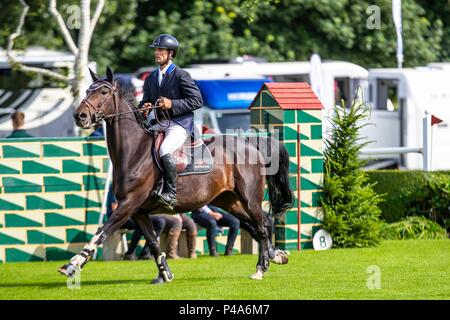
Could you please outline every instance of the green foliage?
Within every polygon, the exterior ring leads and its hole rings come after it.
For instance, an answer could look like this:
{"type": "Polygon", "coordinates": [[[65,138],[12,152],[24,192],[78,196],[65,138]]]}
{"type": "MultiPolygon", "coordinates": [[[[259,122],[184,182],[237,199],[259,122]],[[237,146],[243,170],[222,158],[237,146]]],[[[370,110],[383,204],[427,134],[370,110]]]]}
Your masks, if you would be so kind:
{"type": "MultiPolygon", "coordinates": [[[[233,0],[223,1],[208,1],[196,0],[189,4],[176,4],[172,3],[162,4],[153,8],[148,16],[142,21],[142,25],[135,29],[123,48],[122,60],[124,65],[130,66],[133,71],[143,65],[154,65],[153,50],[147,47],[159,33],[170,33],[175,35],[180,42],[181,50],[175,61],[178,65],[184,66],[203,59],[230,59],[239,55],[250,54],[270,58],[274,58],[270,45],[271,37],[260,39],[254,35],[251,29],[250,12],[255,12],[271,6],[269,2],[264,2],[259,4],[247,3],[244,7],[240,8],[240,1],[233,0]]],[[[142,10],[148,11],[151,9],[147,8],[142,10]]]]}
{"type": "MultiPolygon", "coordinates": [[[[102,74],[106,68],[106,66],[110,66],[114,71],[125,70],[131,70],[121,62],[122,51],[131,34],[136,27],[135,20],[138,14],[137,9],[137,0],[108,0],[105,5],[104,9],[94,33],[90,49],[90,57],[97,62],[97,69],[102,74]]],[[[143,47],[142,50],[146,52],[147,47],[143,47]]],[[[139,67],[146,63],[142,61],[138,61],[142,63],[139,67]]],[[[131,69],[133,71],[137,69],[131,69]]]]}
{"type": "MultiPolygon", "coordinates": [[[[368,67],[392,67],[396,65],[396,37],[392,19],[390,0],[379,0],[375,4],[380,8],[380,29],[367,29],[367,20],[371,17],[367,9],[374,2],[367,0],[266,0],[262,1],[250,0],[165,1],[135,0],[108,0],[93,36],[90,54],[90,59],[98,62],[100,71],[108,64],[116,71],[129,72],[143,66],[154,64],[153,51],[147,47],[156,35],[163,33],[172,33],[181,41],[181,52],[175,61],[182,67],[202,59],[225,59],[247,54],[264,57],[271,61],[306,60],[316,51],[323,59],[346,60],[368,67]]],[[[448,4],[434,4],[427,1],[402,0],[405,66],[415,66],[450,58],[450,17],[448,4]]],[[[18,49],[32,45],[40,45],[48,48],[68,50],[54,20],[48,12],[48,0],[29,0],[30,9],[23,35],[16,42],[18,49]]],[[[15,27],[20,13],[20,6],[16,0],[2,1],[0,16],[0,46],[5,47],[7,37],[15,27]]],[[[65,20],[69,19],[68,6],[80,4],[78,0],[58,0],[59,10],[65,20]]],[[[70,30],[73,38],[77,39],[77,30],[70,30]]],[[[92,0],[92,11],[97,1],[92,0]]]]}
{"type": "Polygon", "coordinates": [[[438,223],[444,227],[450,230],[450,178],[447,176],[433,176],[426,176],[426,183],[424,187],[416,191],[407,190],[401,195],[407,201],[406,210],[409,215],[416,215],[425,216],[438,223]]]}
{"type": "MultiPolygon", "coordinates": [[[[39,46],[51,49],[62,49],[68,51],[63,39],[58,30],[56,21],[51,16],[48,10],[49,0],[34,0],[25,2],[29,5],[28,14],[20,37],[16,39],[14,48],[18,50],[24,49],[30,46],[39,46]]],[[[22,7],[18,1],[14,0],[2,1],[2,6],[0,12],[0,47],[6,48],[7,41],[7,37],[14,31],[17,26],[19,17],[22,11],[22,7]]],[[[72,1],[66,0],[58,1],[61,14],[67,16],[65,10],[72,1]]],[[[75,37],[76,33],[72,30],[72,36],[75,37]]]]}
{"type": "Polygon", "coordinates": [[[373,187],[377,193],[386,195],[386,202],[379,204],[382,211],[382,217],[389,222],[397,222],[409,216],[424,216],[438,223],[444,228],[450,229],[450,172],[401,171],[385,170],[367,172],[371,182],[377,184],[373,187]]]}
{"type": "Polygon", "coordinates": [[[387,222],[382,228],[382,232],[381,232],[383,239],[392,240],[417,239],[446,239],[447,235],[446,230],[437,223],[424,217],[416,216],[410,216],[403,220],[398,222],[389,224],[387,222]]]}
{"type": "Polygon", "coordinates": [[[324,218],[323,227],[332,234],[334,244],[339,247],[365,247],[379,244],[381,224],[379,218],[381,212],[377,204],[382,201],[381,196],[376,194],[368,180],[367,173],[360,169],[364,162],[359,159],[359,151],[365,144],[359,143],[359,131],[363,125],[359,123],[368,117],[368,109],[364,104],[354,101],[350,109],[340,106],[336,106],[331,120],[332,126],[331,134],[326,141],[326,148],[324,154],[324,194],[322,198],[322,204],[324,212],[324,218]]]}
{"type": "Polygon", "coordinates": [[[440,45],[441,49],[441,53],[439,55],[439,61],[450,61],[450,3],[447,1],[437,1],[421,0],[417,0],[418,4],[423,7],[425,11],[425,15],[427,20],[442,24],[443,35],[442,36],[442,41],[440,45]]]}
{"type": "Polygon", "coordinates": [[[385,201],[379,204],[379,206],[382,212],[382,218],[388,222],[397,222],[407,217],[407,214],[405,210],[407,203],[407,199],[401,197],[403,190],[416,190],[423,189],[425,184],[425,176],[427,174],[422,171],[417,171],[413,170],[409,171],[387,170],[376,170],[367,172],[371,183],[375,183],[373,187],[377,194],[384,194],[385,201]]]}

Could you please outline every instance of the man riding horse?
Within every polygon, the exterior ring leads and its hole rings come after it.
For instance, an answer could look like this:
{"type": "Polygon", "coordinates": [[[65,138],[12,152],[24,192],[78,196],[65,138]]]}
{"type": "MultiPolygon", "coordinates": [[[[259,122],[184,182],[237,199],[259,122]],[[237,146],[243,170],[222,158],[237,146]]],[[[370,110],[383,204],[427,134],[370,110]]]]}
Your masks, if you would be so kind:
{"type": "Polygon", "coordinates": [[[145,81],[143,86],[144,96],[138,107],[150,107],[157,104],[160,108],[169,112],[170,120],[166,119],[161,122],[156,123],[156,109],[151,112],[147,119],[154,129],[165,131],[165,138],[161,145],[159,154],[163,171],[163,178],[164,182],[162,194],[154,194],[163,206],[172,211],[175,203],[177,194],[176,187],[176,164],[172,154],[183,145],[188,136],[193,134],[194,127],[193,116],[193,111],[199,108],[204,104],[199,90],[189,73],[180,68],[173,63],[172,59],[176,57],[179,51],[179,43],[174,36],[167,34],[161,34],[155,38],[150,47],[155,48],[155,60],[159,67],[148,76],[145,81]]]}
{"type": "Polygon", "coordinates": [[[100,246],[130,218],[141,228],[156,263],[158,274],[150,283],[155,284],[173,281],[174,277],[167,262],[165,253],[161,251],[154,227],[148,215],[160,212],[160,207],[171,209],[176,213],[192,211],[209,203],[231,213],[239,219],[241,228],[245,229],[258,243],[259,253],[255,272],[250,278],[260,281],[269,268],[269,263],[284,264],[288,262],[286,253],[273,247],[271,217],[279,219],[293,206],[294,198],[289,182],[289,154],[286,148],[272,136],[253,139],[237,136],[217,135],[208,146],[214,159],[211,171],[201,174],[176,175],[174,159],[171,154],[184,143],[189,133],[193,133],[193,111],[202,106],[203,102],[199,91],[189,74],[173,64],[170,60],[178,54],[178,42],[174,37],[165,34],[156,38],[151,47],[155,48],[155,59],[159,66],[158,70],[149,75],[144,84],[144,98],[138,109],[129,101],[129,93],[114,77],[112,70],[107,68],[104,80],[90,70],[94,83],[88,88],[86,96],[73,113],[77,126],[87,129],[95,126],[104,120],[107,147],[113,168],[113,191],[118,203],[117,208],[79,253],[57,270],[70,278],[82,270],[100,246]],[[165,131],[166,137],[160,149],[163,174],[159,168],[156,152],[159,141],[159,129],[165,131]],[[267,184],[270,211],[266,214],[262,205],[267,184]],[[155,191],[159,192],[159,182],[164,179],[162,197],[155,203],[155,191]],[[144,106],[152,110],[147,119],[143,117],[144,106]],[[167,121],[160,121],[164,115],[167,121]]]}

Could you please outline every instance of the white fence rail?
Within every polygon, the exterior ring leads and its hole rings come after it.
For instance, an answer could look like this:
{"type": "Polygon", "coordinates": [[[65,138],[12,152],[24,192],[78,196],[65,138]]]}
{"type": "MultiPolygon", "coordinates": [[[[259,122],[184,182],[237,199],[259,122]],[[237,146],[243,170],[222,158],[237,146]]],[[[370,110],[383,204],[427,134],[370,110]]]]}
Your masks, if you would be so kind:
{"type": "Polygon", "coordinates": [[[432,135],[431,133],[432,129],[431,119],[432,115],[426,112],[423,118],[423,147],[403,147],[381,148],[366,148],[361,150],[360,155],[377,155],[398,154],[415,153],[419,153],[423,155],[423,171],[431,171],[431,159],[432,151],[431,147],[432,143],[431,139],[432,135]]]}

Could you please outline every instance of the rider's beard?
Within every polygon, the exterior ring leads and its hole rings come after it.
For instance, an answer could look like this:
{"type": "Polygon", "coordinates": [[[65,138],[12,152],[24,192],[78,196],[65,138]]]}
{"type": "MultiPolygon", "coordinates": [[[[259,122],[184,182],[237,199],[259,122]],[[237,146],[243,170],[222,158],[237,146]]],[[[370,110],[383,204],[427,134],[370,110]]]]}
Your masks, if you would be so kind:
{"type": "Polygon", "coordinates": [[[160,59],[162,60],[156,61],[158,65],[162,68],[166,66],[168,63],[170,59],[169,57],[165,58],[166,59],[162,58],[160,59]]]}

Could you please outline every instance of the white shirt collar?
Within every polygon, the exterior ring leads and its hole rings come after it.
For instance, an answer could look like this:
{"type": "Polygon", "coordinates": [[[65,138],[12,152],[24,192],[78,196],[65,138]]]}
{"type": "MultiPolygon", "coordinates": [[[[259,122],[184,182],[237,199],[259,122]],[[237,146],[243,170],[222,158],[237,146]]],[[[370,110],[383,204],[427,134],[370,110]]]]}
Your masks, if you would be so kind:
{"type": "Polygon", "coordinates": [[[170,59],[166,67],[165,67],[161,70],[158,66],[159,73],[166,74],[167,70],[170,66],[172,63],[172,62],[170,59]]]}

